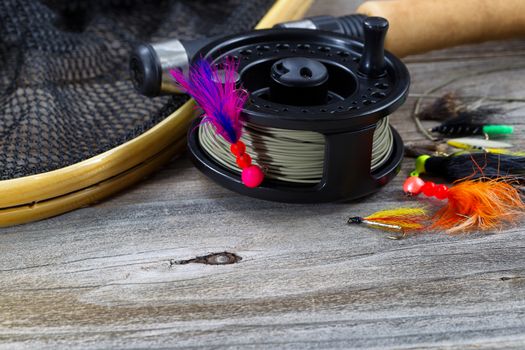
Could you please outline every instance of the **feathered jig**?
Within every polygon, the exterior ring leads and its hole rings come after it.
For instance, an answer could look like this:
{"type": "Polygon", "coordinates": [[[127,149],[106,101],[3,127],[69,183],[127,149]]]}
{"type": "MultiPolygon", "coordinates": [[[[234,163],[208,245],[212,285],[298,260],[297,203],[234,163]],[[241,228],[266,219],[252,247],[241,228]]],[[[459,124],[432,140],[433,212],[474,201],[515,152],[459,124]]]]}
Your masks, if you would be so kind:
{"type": "Polygon", "coordinates": [[[482,106],[479,102],[473,105],[469,105],[454,93],[448,93],[437,99],[433,103],[422,110],[417,116],[420,120],[430,120],[441,121],[440,125],[429,130],[435,132],[445,135],[484,135],[499,136],[513,133],[513,127],[509,125],[502,125],[491,121],[497,116],[503,113],[502,109],[490,106],[482,106]]]}
{"type": "Polygon", "coordinates": [[[212,124],[218,134],[231,144],[235,144],[241,136],[242,132],[242,128],[241,111],[248,97],[247,93],[243,90],[236,87],[238,65],[232,57],[225,60],[221,70],[210,64],[211,63],[204,59],[199,60],[190,68],[189,75],[187,79],[181,71],[171,70],[170,73],[183,90],[191,96],[202,109],[205,115],[203,122],[208,122],[212,124]]]}
{"type": "Polygon", "coordinates": [[[419,119],[424,120],[431,120],[444,122],[446,125],[461,124],[484,124],[490,122],[494,116],[501,115],[504,111],[500,108],[489,106],[482,106],[479,102],[474,104],[469,105],[456,94],[454,93],[447,93],[441,97],[436,99],[433,103],[424,108],[418,115],[419,119]]]}
{"type": "Polygon", "coordinates": [[[440,229],[452,234],[475,230],[488,230],[501,229],[504,224],[511,224],[520,220],[524,216],[525,205],[522,200],[518,191],[510,184],[500,179],[493,179],[486,181],[477,181],[469,180],[461,182],[450,188],[448,194],[448,203],[434,215],[434,223],[429,227],[432,229],[440,229]]]}
{"type": "Polygon", "coordinates": [[[242,133],[243,123],[241,117],[241,112],[248,97],[247,92],[236,87],[238,63],[232,58],[227,58],[219,69],[206,60],[202,59],[198,61],[190,69],[188,79],[181,71],[171,70],[170,73],[183,90],[192,97],[204,112],[203,122],[209,122],[214,126],[215,132],[231,144],[231,152],[236,158],[236,162],[242,170],[241,179],[246,186],[251,188],[259,186],[265,177],[261,167],[252,164],[251,158],[246,152],[246,146],[240,139],[242,133]]]}
{"type": "Polygon", "coordinates": [[[417,117],[422,120],[427,120],[444,121],[451,118],[457,117],[459,112],[465,109],[464,103],[460,101],[459,97],[454,93],[450,92],[437,99],[432,103],[421,110],[418,114],[417,117]]]}
{"type": "Polygon", "coordinates": [[[428,181],[426,182],[417,176],[411,176],[405,182],[403,187],[406,193],[413,196],[423,193],[425,196],[447,201],[445,205],[437,211],[433,218],[434,222],[427,227],[431,230],[443,230],[451,234],[479,230],[499,229],[505,224],[513,223],[522,219],[525,213],[525,205],[518,190],[504,178],[468,180],[461,181],[450,187],[428,181]]]}
{"type": "Polygon", "coordinates": [[[413,208],[410,207],[406,208],[399,208],[380,211],[365,217],[350,217],[347,224],[365,224],[369,226],[385,230],[394,231],[400,231],[404,233],[416,231],[423,229],[425,227],[425,223],[429,218],[426,210],[422,208],[413,208]]]}

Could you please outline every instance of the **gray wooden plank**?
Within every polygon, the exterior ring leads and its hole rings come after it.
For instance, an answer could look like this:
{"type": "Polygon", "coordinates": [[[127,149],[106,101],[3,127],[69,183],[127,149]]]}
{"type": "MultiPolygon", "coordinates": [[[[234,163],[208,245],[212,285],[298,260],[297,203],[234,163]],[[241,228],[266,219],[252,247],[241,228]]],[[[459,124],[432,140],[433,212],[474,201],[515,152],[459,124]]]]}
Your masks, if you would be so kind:
{"type": "MultiPolygon", "coordinates": [[[[525,347],[525,240],[521,226],[500,232],[457,236],[429,234],[402,240],[389,240],[386,233],[344,225],[348,216],[368,214],[378,209],[414,204],[399,191],[404,177],[412,167],[411,160],[405,160],[400,176],[378,193],[352,203],[313,205],[292,205],[250,199],[225,190],[201,175],[184,156],[138,186],[97,205],[44,221],[2,230],[0,238],[0,349],[54,348],[184,348],[251,349],[268,348],[301,349],[393,348],[400,349],[433,348],[519,349],[525,347]],[[230,265],[208,265],[193,263],[173,266],[170,262],[222,251],[237,253],[243,260],[230,265]]],[[[523,64],[520,56],[476,57],[466,60],[432,59],[433,52],[428,59],[414,59],[409,65],[413,81],[411,93],[420,94],[452,77],[496,67],[517,67],[523,64]]],[[[469,94],[525,97],[522,67],[513,71],[470,77],[454,84],[450,87],[469,94]]],[[[392,122],[407,141],[421,140],[408,114],[415,99],[411,98],[394,116],[392,122]]],[[[509,119],[518,129],[511,142],[523,145],[523,104],[512,103],[509,119]]],[[[485,51],[520,50],[516,42],[487,44],[485,51]]],[[[333,6],[334,11],[341,11],[340,2],[318,1],[312,13],[333,6]]],[[[458,52],[446,50],[434,57],[450,57],[458,52]]]]}

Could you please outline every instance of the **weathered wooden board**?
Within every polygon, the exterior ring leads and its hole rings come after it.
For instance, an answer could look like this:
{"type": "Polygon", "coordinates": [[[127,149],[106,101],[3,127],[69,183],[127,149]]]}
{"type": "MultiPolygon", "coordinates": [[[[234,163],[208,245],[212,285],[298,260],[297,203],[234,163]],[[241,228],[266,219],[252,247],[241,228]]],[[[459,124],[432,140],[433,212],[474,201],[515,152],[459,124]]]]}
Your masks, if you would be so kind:
{"type": "MultiPolygon", "coordinates": [[[[83,348],[284,348],[288,349],[369,348],[484,348],[525,348],[525,230],[519,226],[499,233],[452,237],[441,234],[429,234],[402,240],[390,240],[385,233],[344,224],[349,215],[365,215],[379,209],[413,203],[401,194],[400,186],[412,160],[405,160],[403,173],[377,194],[353,203],[318,205],[291,205],[256,200],[233,194],[208,180],[182,158],[140,185],[98,205],[41,222],[2,230],[0,234],[0,349],[83,348]],[[176,264],[182,260],[227,251],[243,259],[228,265],[209,265],[196,262],[176,264]]],[[[525,41],[485,44],[481,53],[476,47],[455,49],[408,58],[413,81],[411,93],[418,95],[454,77],[495,68],[520,67],[513,70],[464,78],[449,88],[468,94],[525,98],[523,49],[525,41]]],[[[410,118],[414,97],[391,119],[406,141],[421,139],[410,118]]],[[[523,146],[525,103],[510,103],[510,121],[518,129],[512,141],[523,146]]],[[[312,14],[350,12],[352,3],[318,1],[312,14]]]]}

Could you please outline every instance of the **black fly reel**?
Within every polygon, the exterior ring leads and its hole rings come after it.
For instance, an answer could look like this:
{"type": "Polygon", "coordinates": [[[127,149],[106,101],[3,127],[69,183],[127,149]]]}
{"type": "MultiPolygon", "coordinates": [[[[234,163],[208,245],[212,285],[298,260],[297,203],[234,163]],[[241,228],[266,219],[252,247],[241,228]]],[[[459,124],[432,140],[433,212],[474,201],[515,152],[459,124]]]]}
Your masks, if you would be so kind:
{"type": "MultiPolygon", "coordinates": [[[[397,58],[382,48],[388,24],[383,18],[369,18],[364,23],[365,44],[341,34],[305,29],[281,29],[259,30],[219,39],[203,47],[195,57],[204,57],[220,67],[227,57],[233,57],[239,63],[239,85],[249,92],[250,98],[243,110],[243,118],[247,123],[265,128],[312,131],[323,135],[325,140],[322,176],[316,184],[304,184],[278,180],[267,176],[259,187],[249,188],[243,185],[239,173],[221,163],[202,146],[198,129],[205,126],[199,117],[189,129],[188,144],[192,158],[197,167],[215,181],[229,189],[248,196],[274,201],[304,203],[350,200],[373,193],[390,181],[398,173],[403,154],[403,143],[398,133],[391,126],[389,149],[384,161],[372,171],[371,167],[375,128],[382,120],[393,112],[406,100],[409,84],[409,74],[404,64],[397,58]]],[[[273,157],[268,150],[266,157],[273,157]]]]}

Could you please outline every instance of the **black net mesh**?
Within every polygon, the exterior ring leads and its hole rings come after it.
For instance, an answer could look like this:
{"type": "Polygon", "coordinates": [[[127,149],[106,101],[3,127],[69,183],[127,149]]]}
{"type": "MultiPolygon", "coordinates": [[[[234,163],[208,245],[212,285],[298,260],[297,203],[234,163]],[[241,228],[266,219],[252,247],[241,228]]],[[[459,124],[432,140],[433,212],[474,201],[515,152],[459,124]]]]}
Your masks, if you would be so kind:
{"type": "Polygon", "coordinates": [[[180,1],[100,0],[96,1],[84,0],[1,0],[0,5],[0,179],[5,180],[54,170],[76,163],[113,148],[139,135],[159,122],[185,102],[185,96],[147,98],[136,93],[129,79],[128,62],[131,47],[141,41],[154,42],[171,38],[190,39],[222,33],[234,33],[252,28],[271,6],[275,0],[224,0],[218,1],[194,0],[180,1]]]}

